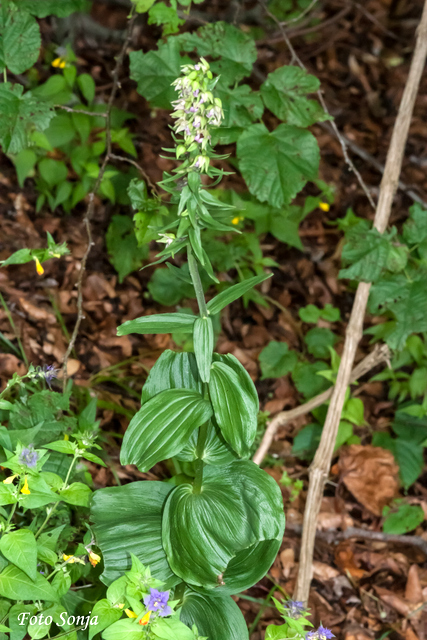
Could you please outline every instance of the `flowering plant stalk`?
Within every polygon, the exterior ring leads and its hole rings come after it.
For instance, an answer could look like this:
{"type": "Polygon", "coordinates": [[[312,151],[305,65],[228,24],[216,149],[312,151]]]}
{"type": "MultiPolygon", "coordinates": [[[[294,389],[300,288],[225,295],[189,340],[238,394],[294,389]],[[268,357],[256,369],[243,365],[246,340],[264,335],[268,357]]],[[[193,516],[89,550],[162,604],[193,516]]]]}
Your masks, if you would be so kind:
{"type": "Polygon", "coordinates": [[[274,598],[273,599],[276,607],[285,621],[283,625],[269,625],[266,630],[265,640],[330,640],[335,637],[331,631],[323,626],[319,626],[317,630],[306,631],[306,627],[313,627],[313,625],[308,619],[309,611],[303,602],[291,600],[280,602],[274,598]]]}
{"type": "MultiPolygon", "coordinates": [[[[206,303],[200,273],[218,283],[203,243],[204,230],[235,232],[233,208],[221,203],[204,184],[211,179],[211,186],[221,179],[224,171],[212,164],[222,161],[211,146],[212,130],[220,124],[223,115],[221,102],[214,94],[216,81],[206,61],[202,58],[198,64],[182,66],[182,74],[173,84],[178,94],[173,113],[174,158],[181,163],[159,183],[176,207],[176,216],[159,232],[158,241],[166,245],[158,256],[158,262],[172,258],[180,252],[186,252],[190,279],[198,302],[198,314],[174,313],[146,316],[124,323],[118,330],[119,335],[179,332],[193,337],[194,353],[165,351],[152,369],[142,391],[141,408],[132,419],[125,434],[121,454],[121,464],[135,464],[141,472],[147,472],[160,460],[173,459],[177,473],[172,482],[135,482],[125,486],[102,489],[96,492],[91,506],[96,540],[103,553],[105,567],[102,579],[109,585],[130,568],[133,555],[152,570],[172,597],[182,622],[210,640],[248,640],[248,630],[241,612],[230,596],[249,588],[263,577],[276,557],[282,540],[285,522],[280,488],[271,477],[248,459],[257,428],[258,396],[250,376],[235,356],[214,353],[214,332],[212,318],[226,306],[270,276],[265,274],[231,286],[206,303]]],[[[137,635],[141,625],[135,620],[127,623],[137,635]]],[[[151,616],[143,633],[154,635],[151,616]]],[[[139,607],[138,616],[148,614],[147,610],[139,607]]]]}

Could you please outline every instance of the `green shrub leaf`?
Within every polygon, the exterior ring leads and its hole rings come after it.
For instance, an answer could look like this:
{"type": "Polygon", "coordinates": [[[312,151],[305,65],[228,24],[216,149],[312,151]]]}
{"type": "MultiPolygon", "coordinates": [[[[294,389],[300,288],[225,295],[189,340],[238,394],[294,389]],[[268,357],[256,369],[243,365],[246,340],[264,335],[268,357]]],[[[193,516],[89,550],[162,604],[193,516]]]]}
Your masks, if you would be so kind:
{"type": "Polygon", "coordinates": [[[314,180],[317,176],[319,161],[319,149],[315,138],[310,132],[285,124],[281,124],[271,133],[263,124],[254,124],[247,128],[237,141],[237,153],[239,161],[239,167],[251,193],[257,197],[261,202],[267,202],[277,208],[289,203],[310,179],[314,180]]]}
{"type": "Polygon", "coordinates": [[[242,296],[255,286],[271,277],[272,274],[264,274],[262,275],[253,277],[231,286],[220,293],[208,302],[207,307],[211,315],[215,315],[228,305],[242,296]]]}
{"type": "Polygon", "coordinates": [[[5,68],[16,74],[21,74],[34,65],[38,58],[41,45],[41,40],[39,27],[35,19],[20,6],[19,8],[13,4],[9,3],[9,5],[0,12],[0,73],[5,68]]]}
{"type": "Polygon", "coordinates": [[[0,551],[10,562],[27,574],[32,581],[35,581],[37,576],[37,544],[33,532],[27,529],[19,529],[3,535],[0,541],[0,551]]]}
{"type": "Polygon", "coordinates": [[[294,351],[290,351],[287,343],[281,342],[271,341],[262,351],[259,356],[259,360],[262,374],[262,379],[271,378],[278,378],[284,376],[292,371],[297,363],[298,359],[297,353],[294,351]]]}
{"type": "Polygon", "coordinates": [[[133,333],[146,334],[157,334],[177,332],[184,333],[192,333],[194,324],[196,317],[189,314],[179,313],[166,313],[140,317],[134,320],[130,320],[119,326],[117,332],[119,336],[126,335],[133,333]]]}
{"type": "Polygon", "coordinates": [[[36,575],[36,579],[33,581],[22,571],[13,565],[8,565],[0,574],[0,595],[11,600],[39,600],[57,602],[59,597],[48,581],[43,576],[38,573],[36,575]]]}
{"type": "Polygon", "coordinates": [[[197,363],[199,375],[203,382],[208,383],[210,378],[210,372],[212,361],[212,356],[214,345],[214,334],[212,320],[208,318],[197,318],[194,324],[194,330],[193,335],[195,356],[197,363]]]}
{"type": "Polygon", "coordinates": [[[242,613],[237,605],[231,597],[220,597],[212,598],[197,592],[187,590],[184,595],[180,618],[189,627],[196,625],[199,634],[212,640],[248,640],[248,631],[246,623],[242,613]]]}

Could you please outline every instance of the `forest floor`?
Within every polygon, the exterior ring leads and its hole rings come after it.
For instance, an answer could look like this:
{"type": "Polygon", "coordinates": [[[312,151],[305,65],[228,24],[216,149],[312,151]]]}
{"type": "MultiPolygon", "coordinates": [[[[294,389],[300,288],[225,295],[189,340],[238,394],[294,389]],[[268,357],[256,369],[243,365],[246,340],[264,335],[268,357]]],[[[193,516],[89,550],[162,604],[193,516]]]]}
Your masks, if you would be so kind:
{"type": "MultiPolygon", "coordinates": [[[[419,547],[391,542],[382,536],[379,506],[393,483],[398,484],[398,467],[367,445],[364,455],[355,460],[344,453],[336,457],[321,508],[310,603],[314,624],[321,623],[346,640],[381,638],[423,640],[426,636],[427,569],[426,554],[419,547]],[[359,468],[357,498],[350,492],[344,478],[349,468],[359,468]],[[378,540],[345,537],[349,526],[379,533],[378,540]]],[[[316,10],[321,22],[313,26],[307,20],[286,28],[301,61],[320,79],[325,101],[339,129],[351,144],[349,153],[375,200],[395,118],[408,71],[422,0],[322,0],[316,10]]],[[[344,161],[341,146],[327,124],[312,127],[321,149],[320,177],[335,188],[335,200],[329,212],[317,210],[304,219],[299,232],[305,251],[290,249],[269,235],[263,239],[264,253],[278,262],[268,293],[270,307],[235,303],[225,317],[217,351],[233,353],[246,367],[260,392],[261,410],[273,414],[297,406],[302,400],[289,378],[260,380],[259,353],[271,340],[286,341],[291,349],[301,350],[301,324],[297,309],[309,304],[338,306],[344,321],[350,316],[353,295],[338,277],[342,232],[329,223],[344,215],[349,207],[359,216],[373,219],[374,212],[357,180],[344,161]]],[[[139,393],[149,370],[162,351],[175,346],[170,335],[116,337],[116,328],[120,323],[147,313],[169,311],[151,299],[146,286],[153,268],[132,273],[121,285],[106,253],[105,234],[110,219],[120,208],[97,199],[92,230],[94,243],[88,262],[83,291],[84,319],[67,369],[77,390],[88,390],[99,398],[101,423],[109,456],[109,469],[91,467],[96,488],[137,479],[165,478],[169,470],[159,464],[148,474],[119,464],[119,443],[132,415],[139,407],[139,393]]],[[[15,345],[18,334],[28,362],[60,366],[76,317],[76,283],[87,240],[83,223],[84,203],[68,215],[58,209],[53,215],[47,208],[35,214],[36,188],[31,178],[20,189],[12,163],[3,156],[0,167],[0,260],[23,247],[44,247],[47,230],[71,249],[68,257],[47,262],[44,277],[37,276],[33,263],[0,270],[0,289],[14,322],[12,327],[5,309],[0,306],[0,332],[15,345]]],[[[281,551],[267,577],[237,600],[252,630],[252,640],[262,640],[266,625],[278,615],[264,598],[292,593],[297,572],[302,518],[307,486],[309,463],[291,456],[292,437],[311,419],[305,415],[280,429],[271,447],[267,470],[279,481],[285,470],[291,478],[304,480],[304,488],[291,503],[289,490],[282,486],[288,523],[281,551]]],[[[169,162],[159,157],[162,147],[170,146],[169,114],[161,109],[153,113],[137,93],[125,67],[117,105],[137,115],[131,125],[140,164],[153,183],[160,179],[169,162]]],[[[401,178],[405,186],[397,192],[390,224],[402,223],[413,200],[410,191],[427,202],[427,129],[424,118],[427,105],[427,74],[423,77],[411,126],[401,178]]],[[[78,35],[74,48],[80,65],[95,78],[98,95],[106,96],[111,87],[110,73],[121,43],[89,32],[78,35]]],[[[356,431],[365,444],[371,433],[388,427],[393,411],[385,383],[369,381],[366,375],[357,388],[357,395],[364,401],[366,425],[356,431]]],[[[258,42],[257,70],[261,78],[279,65],[289,64],[290,54],[280,34],[272,25],[270,36],[258,42]]],[[[125,28],[127,11],[120,3],[94,1],[91,18],[107,30],[125,28]]],[[[19,352],[0,353],[1,387],[15,371],[22,373],[26,367],[19,352]]],[[[156,48],[158,29],[140,25],[131,46],[145,50],[156,48]]],[[[427,474],[411,488],[411,500],[427,511],[427,474]]],[[[223,20],[227,3],[212,0],[207,10],[223,20]]],[[[238,172],[226,179],[229,187],[245,189],[238,172]]],[[[239,24],[244,23],[256,3],[244,1],[239,24]]],[[[360,344],[357,360],[361,360],[371,349],[367,335],[360,344]]],[[[427,533],[421,525],[414,534],[427,542],[427,533]]],[[[44,37],[49,39],[51,26],[44,23],[44,37]]],[[[255,73],[249,82],[259,87],[255,73]]]]}

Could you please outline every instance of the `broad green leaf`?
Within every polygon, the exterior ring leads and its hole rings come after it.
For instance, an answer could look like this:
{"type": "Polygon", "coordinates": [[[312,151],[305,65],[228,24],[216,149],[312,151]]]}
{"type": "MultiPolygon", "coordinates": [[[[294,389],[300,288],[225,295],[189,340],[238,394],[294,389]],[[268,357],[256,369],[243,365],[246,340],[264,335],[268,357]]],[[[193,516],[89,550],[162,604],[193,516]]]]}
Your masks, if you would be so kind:
{"type": "Polygon", "coordinates": [[[195,640],[195,636],[191,629],[178,619],[178,615],[173,617],[165,618],[158,617],[152,621],[151,630],[155,639],[162,640],[186,640],[195,640]]]}
{"type": "Polygon", "coordinates": [[[91,618],[97,616],[98,620],[98,624],[89,626],[89,640],[91,640],[94,636],[102,631],[107,627],[116,622],[122,617],[123,612],[120,608],[116,608],[111,605],[107,599],[102,599],[97,602],[93,608],[91,614],[91,618]]]}
{"type": "Polygon", "coordinates": [[[199,375],[203,382],[208,383],[210,378],[210,372],[212,361],[212,356],[214,345],[214,333],[212,321],[209,317],[205,318],[197,318],[194,324],[193,338],[195,355],[197,363],[199,375]]]}
{"type": "Polygon", "coordinates": [[[68,573],[58,572],[54,577],[52,581],[52,586],[57,594],[61,598],[68,592],[71,586],[71,578],[68,573]]]}
{"type": "MultiPolygon", "coordinates": [[[[96,87],[95,82],[92,77],[92,76],[86,73],[84,73],[77,76],[77,83],[82,94],[86,101],[90,103],[94,100],[96,87]]],[[[78,113],[73,115],[79,115],[78,113]]]]}
{"type": "Polygon", "coordinates": [[[314,180],[317,176],[319,161],[319,151],[316,139],[310,132],[289,125],[281,124],[273,132],[269,132],[264,124],[254,124],[247,128],[237,141],[237,154],[239,161],[239,167],[251,193],[262,202],[268,201],[273,207],[280,207],[290,202],[309,180],[314,180]]]}
{"type": "Polygon", "coordinates": [[[213,73],[221,76],[221,84],[231,85],[251,74],[253,65],[257,58],[257,52],[253,38],[238,28],[225,22],[217,21],[202,27],[194,33],[185,33],[175,38],[180,44],[183,50],[189,52],[196,49],[199,56],[210,56],[215,59],[209,64],[213,73]]]}
{"type": "Polygon", "coordinates": [[[58,17],[66,17],[72,13],[77,12],[82,12],[90,7],[88,0],[19,0],[19,7],[26,10],[33,15],[39,18],[43,18],[49,15],[54,15],[58,17]]]}
{"type": "Polygon", "coordinates": [[[109,585],[131,567],[131,553],[137,556],[145,566],[149,566],[154,576],[166,583],[168,589],[181,581],[172,573],[162,546],[162,514],[166,498],[175,487],[167,483],[142,481],[132,483],[119,487],[101,489],[95,492],[92,499],[91,514],[96,541],[101,550],[104,563],[104,571],[101,578],[103,583],[109,585]]]}
{"type": "Polygon", "coordinates": [[[395,232],[380,234],[376,229],[364,230],[359,225],[347,231],[346,240],[342,253],[342,259],[345,264],[351,265],[339,272],[339,278],[345,278],[356,279],[361,281],[370,282],[376,281],[386,267],[391,248],[390,240],[395,236],[395,232]]]}
{"type": "Polygon", "coordinates": [[[399,466],[399,474],[404,488],[407,489],[416,481],[421,474],[424,468],[423,453],[423,446],[409,440],[406,440],[400,437],[394,441],[394,448],[393,453],[399,466]]]}
{"type": "Polygon", "coordinates": [[[186,582],[212,595],[228,595],[245,590],[260,580],[272,564],[281,543],[284,527],[284,517],[281,493],[277,483],[254,463],[239,461],[225,467],[206,467],[200,493],[194,493],[192,485],[185,484],[177,486],[167,500],[163,516],[162,527],[163,544],[171,569],[186,582]]]}
{"type": "Polygon", "coordinates": [[[33,581],[22,571],[13,565],[8,565],[0,574],[0,595],[12,600],[38,600],[55,602],[58,601],[58,595],[47,580],[37,572],[35,581],[33,581]]]}
{"type": "Polygon", "coordinates": [[[135,3],[134,4],[136,12],[141,13],[147,12],[153,4],[154,4],[155,0],[133,0],[131,1],[135,3]]]}
{"type": "Polygon", "coordinates": [[[26,529],[19,529],[3,535],[0,541],[0,552],[13,564],[27,574],[32,581],[35,581],[37,576],[37,546],[33,531],[26,529]]]}
{"type": "Polygon", "coordinates": [[[297,352],[290,350],[286,342],[281,342],[271,341],[261,352],[259,356],[259,362],[261,367],[262,379],[271,378],[278,378],[284,376],[292,371],[297,363],[298,359],[297,352]]]}
{"type": "Polygon", "coordinates": [[[207,307],[210,314],[215,315],[228,305],[242,296],[252,288],[271,277],[272,274],[265,274],[247,279],[224,290],[208,302],[207,307]]]}
{"type": "Polygon", "coordinates": [[[38,168],[40,175],[43,179],[51,188],[66,180],[68,172],[67,166],[64,162],[56,160],[52,158],[44,158],[38,163],[38,168]]]}
{"type": "Polygon", "coordinates": [[[322,431],[322,427],[318,424],[309,424],[302,428],[294,438],[292,449],[292,455],[301,459],[312,459],[320,441],[322,431]]]}
{"type": "Polygon", "coordinates": [[[240,86],[229,88],[220,84],[215,92],[221,100],[224,113],[224,118],[221,124],[222,128],[235,127],[245,127],[260,119],[262,116],[264,109],[261,98],[259,93],[252,91],[249,85],[245,84],[240,86]]]}
{"type": "Polygon", "coordinates": [[[180,618],[189,627],[196,624],[199,635],[207,637],[210,640],[248,640],[248,631],[246,622],[240,609],[231,597],[219,597],[213,598],[193,591],[187,590],[184,595],[180,618]]]}
{"type": "Polygon", "coordinates": [[[125,215],[113,215],[106,234],[106,244],[110,262],[119,274],[119,283],[122,283],[125,277],[142,266],[143,262],[148,256],[148,246],[139,247],[137,241],[134,230],[134,225],[131,218],[125,215]]]}
{"type": "Polygon", "coordinates": [[[329,348],[334,346],[338,339],[336,335],[330,330],[325,328],[315,327],[307,332],[304,338],[305,344],[306,342],[308,352],[318,359],[330,359],[330,353],[329,348]]]}
{"type": "Polygon", "coordinates": [[[10,3],[0,11],[0,73],[5,68],[16,74],[21,74],[34,65],[38,58],[41,45],[41,40],[39,27],[35,19],[30,14],[25,11],[25,7],[21,6],[18,7],[10,3]]]}
{"type": "Polygon", "coordinates": [[[92,491],[87,485],[80,482],[74,482],[68,487],[59,493],[60,499],[68,504],[85,507],[88,507],[92,491]]]}
{"type": "Polygon", "coordinates": [[[167,109],[170,109],[170,103],[178,97],[171,83],[180,75],[180,66],[188,62],[188,58],[181,58],[179,51],[179,45],[175,38],[171,37],[164,43],[160,43],[157,51],[150,51],[145,54],[141,51],[130,52],[130,77],[138,83],[137,92],[145,98],[155,106],[167,109]]]}
{"type": "Polygon", "coordinates": [[[320,83],[318,79],[297,66],[282,66],[268,75],[266,80],[261,86],[260,91],[266,107],[280,119],[292,125],[305,128],[310,126],[316,122],[331,119],[325,112],[317,100],[307,99],[306,94],[313,93],[319,89],[320,83]]]}
{"type": "Polygon", "coordinates": [[[30,494],[20,494],[20,505],[26,509],[35,509],[60,500],[59,496],[53,491],[44,479],[42,473],[38,476],[29,476],[28,479],[30,494]]]}
{"type": "Polygon", "coordinates": [[[240,457],[247,456],[256,434],[259,403],[256,390],[248,374],[239,361],[231,356],[224,361],[216,359],[212,365],[209,386],[209,392],[216,422],[224,438],[240,457]],[[229,366],[232,360],[233,365],[229,366]]]}
{"type": "MultiPolygon", "coordinates": [[[[226,465],[236,460],[238,456],[226,442],[223,437],[220,430],[212,418],[209,424],[203,452],[201,458],[206,464],[213,465],[226,465]]],[[[175,457],[180,461],[191,462],[196,460],[199,457],[198,452],[198,431],[194,430],[185,446],[175,457]]]]}
{"type": "Polygon", "coordinates": [[[148,284],[148,289],[154,300],[165,306],[174,306],[180,302],[183,298],[194,298],[194,287],[181,279],[179,279],[176,273],[167,268],[157,268],[155,271],[148,284]]]}
{"type": "Polygon", "coordinates": [[[37,156],[35,152],[31,149],[22,149],[13,159],[14,164],[16,169],[18,181],[20,186],[22,187],[24,183],[26,178],[30,175],[34,175],[34,167],[37,161],[37,156]]]}
{"type": "Polygon", "coordinates": [[[194,324],[196,317],[189,314],[179,313],[166,313],[140,317],[134,320],[130,320],[119,326],[117,332],[118,336],[127,335],[132,333],[147,334],[156,334],[177,332],[186,333],[192,333],[194,324]]]}
{"type": "Polygon", "coordinates": [[[141,399],[142,404],[161,392],[170,389],[191,389],[202,393],[202,384],[198,373],[196,360],[194,354],[188,353],[177,353],[170,350],[165,350],[151,370],[142,390],[141,399]]]}
{"type": "Polygon", "coordinates": [[[179,31],[179,27],[185,23],[184,19],[179,18],[176,8],[166,5],[165,2],[156,2],[149,11],[148,24],[155,24],[162,27],[162,35],[164,36],[176,33],[179,31]]]}
{"type": "Polygon", "coordinates": [[[122,464],[134,464],[142,471],[149,471],[157,462],[175,456],[184,446],[192,431],[206,422],[212,415],[211,405],[196,390],[170,389],[160,393],[145,403],[132,419],[124,437],[120,456],[122,464]]]}
{"type": "Polygon", "coordinates": [[[57,554],[46,546],[39,543],[37,543],[37,558],[43,562],[45,562],[50,565],[54,566],[58,559],[57,554]]]}
{"type": "Polygon", "coordinates": [[[383,528],[384,533],[389,534],[402,535],[414,530],[424,521],[424,513],[422,508],[418,505],[403,504],[398,507],[397,512],[391,513],[384,519],[383,528]]]}
{"type": "Polygon", "coordinates": [[[8,623],[11,629],[11,633],[10,640],[23,640],[27,633],[27,628],[29,617],[36,614],[38,610],[36,606],[34,605],[14,604],[9,611],[9,619],[8,623]],[[31,615],[29,616],[25,616],[26,620],[26,624],[22,625],[19,623],[23,620],[18,616],[22,613],[26,613],[27,612],[31,615]]]}
{"type": "Polygon", "coordinates": [[[338,431],[334,447],[334,451],[336,451],[350,439],[353,435],[353,425],[345,420],[341,420],[339,423],[338,431]]]}
{"type": "Polygon", "coordinates": [[[266,629],[265,640],[285,640],[288,635],[288,627],[287,623],[282,625],[269,625],[266,629]]]}
{"type": "Polygon", "coordinates": [[[56,451],[61,453],[73,455],[76,453],[77,448],[75,444],[69,441],[65,440],[61,440],[53,442],[43,446],[50,450],[56,451]]]}
{"type": "Polygon", "coordinates": [[[145,640],[146,637],[145,628],[137,623],[135,619],[131,619],[127,618],[116,622],[103,631],[102,636],[103,640],[123,640],[124,638],[127,640],[145,640]]]}
{"type": "Polygon", "coordinates": [[[310,398],[315,396],[325,390],[331,385],[326,379],[318,374],[320,372],[328,369],[327,363],[319,361],[312,363],[307,363],[299,362],[294,368],[292,372],[292,379],[299,392],[303,394],[305,398],[310,398]]]}
{"type": "Polygon", "coordinates": [[[23,86],[16,84],[4,83],[0,85],[0,142],[3,148],[6,153],[15,154],[28,146],[28,137],[32,129],[36,129],[40,131],[46,129],[54,113],[49,106],[36,100],[29,91],[23,94],[23,86]]]}
{"type": "Polygon", "coordinates": [[[0,505],[4,506],[5,505],[14,504],[17,502],[17,498],[15,494],[15,487],[12,485],[8,485],[0,484],[0,505]]]}
{"type": "Polygon", "coordinates": [[[403,226],[403,236],[406,242],[417,245],[427,239],[427,212],[419,203],[414,203],[409,210],[409,218],[403,226]]]}

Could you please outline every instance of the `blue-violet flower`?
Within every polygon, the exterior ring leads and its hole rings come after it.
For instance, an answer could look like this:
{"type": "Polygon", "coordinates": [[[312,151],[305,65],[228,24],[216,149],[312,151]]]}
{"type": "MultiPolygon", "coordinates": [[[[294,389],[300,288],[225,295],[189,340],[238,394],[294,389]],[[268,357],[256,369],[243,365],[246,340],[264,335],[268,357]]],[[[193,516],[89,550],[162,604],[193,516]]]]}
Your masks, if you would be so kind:
{"type": "Polygon", "coordinates": [[[147,595],[144,599],[144,603],[149,611],[157,612],[160,617],[165,617],[171,615],[173,609],[168,605],[168,601],[170,593],[169,591],[162,592],[154,588],[150,588],[150,595],[147,595]]]}

